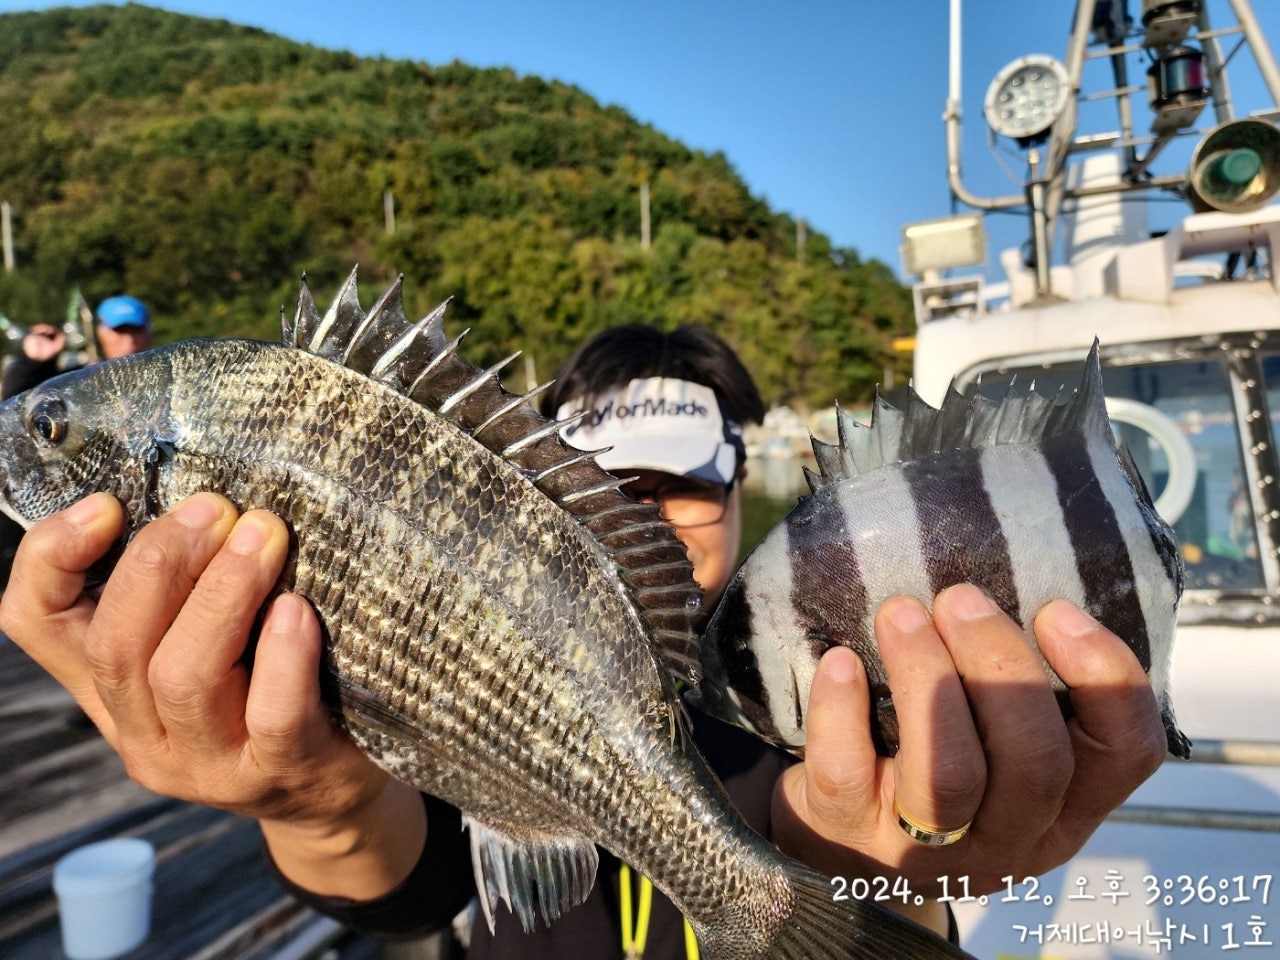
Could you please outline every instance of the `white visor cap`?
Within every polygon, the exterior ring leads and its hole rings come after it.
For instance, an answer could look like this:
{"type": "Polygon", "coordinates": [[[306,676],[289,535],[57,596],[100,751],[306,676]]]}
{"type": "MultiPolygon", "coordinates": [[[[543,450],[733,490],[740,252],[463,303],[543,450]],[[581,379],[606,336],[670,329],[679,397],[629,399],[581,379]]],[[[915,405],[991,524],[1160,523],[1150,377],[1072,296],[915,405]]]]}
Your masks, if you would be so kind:
{"type": "Polygon", "coordinates": [[[609,448],[595,458],[601,467],[614,472],[636,469],[656,470],[725,485],[731,484],[736,476],[739,452],[744,449],[740,424],[725,417],[713,388],[679,379],[655,377],[636,380],[597,396],[589,411],[581,398],[562,405],[556,415],[559,420],[587,411],[583,419],[560,430],[566,442],[579,449],[588,451],[609,448]]]}

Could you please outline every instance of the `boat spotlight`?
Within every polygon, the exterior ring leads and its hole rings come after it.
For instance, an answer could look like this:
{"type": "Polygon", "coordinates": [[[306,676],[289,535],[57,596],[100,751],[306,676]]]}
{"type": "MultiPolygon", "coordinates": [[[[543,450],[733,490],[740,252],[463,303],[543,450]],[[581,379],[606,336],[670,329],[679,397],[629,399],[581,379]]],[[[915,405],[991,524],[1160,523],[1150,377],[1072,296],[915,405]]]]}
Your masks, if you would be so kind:
{"type": "Polygon", "coordinates": [[[1000,70],[989,85],[984,102],[984,114],[990,128],[997,134],[1015,139],[1022,147],[1030,146],[1044,141],[1055,123],[1065,112],[1073,94],[1071,82],[1064,67],[1051,56],[1036,54],[1017,59],[1000,70]]]}

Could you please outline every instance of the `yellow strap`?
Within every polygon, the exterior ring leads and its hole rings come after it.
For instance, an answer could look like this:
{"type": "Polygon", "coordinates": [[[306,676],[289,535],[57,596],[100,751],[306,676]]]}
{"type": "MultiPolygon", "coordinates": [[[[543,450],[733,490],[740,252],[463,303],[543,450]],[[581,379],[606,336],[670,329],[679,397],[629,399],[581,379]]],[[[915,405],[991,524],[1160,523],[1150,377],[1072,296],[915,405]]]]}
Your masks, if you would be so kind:
{"type": "Polygon", "coordinates": [[[696,938],[692,928],[686,917],[683,924],[684,928],[686,954],[687,960],[700,960],[699,950],[696,938]]]}
{"type": "MultiPolygon", "coordinates": [[[[651,916],[652,898],[652,882],[646,877],[640,876],[639,913],[633,923],[631,869],[623,862],[619,873],[622,950],[626,960],[640,960],[644,953],[651,916]]],[[[699,960],[699,951],[692,928],[686,918],[683,925],[687,960],[699,960]]]]}
{"type": "Polygon", "coordinates": [[[643,955],[646,943],[651,910],[652,894],[652,886],[647,877],[640,877],[640,898],[639,915],[633,921],[631,870],[627,864],[623,863],[620,868],[620,898],[622,945],[624,957],[628,960],[639,960],[643,955]]]}
{"type": "Polygon", "coordinates": [[[619,876],[620,882],[620,901],[622,948],[624,957],[631,960],[635,957],[632,913],[631,894],[630,870],[627,864],[623,863],[620,868],[619,876]]]}

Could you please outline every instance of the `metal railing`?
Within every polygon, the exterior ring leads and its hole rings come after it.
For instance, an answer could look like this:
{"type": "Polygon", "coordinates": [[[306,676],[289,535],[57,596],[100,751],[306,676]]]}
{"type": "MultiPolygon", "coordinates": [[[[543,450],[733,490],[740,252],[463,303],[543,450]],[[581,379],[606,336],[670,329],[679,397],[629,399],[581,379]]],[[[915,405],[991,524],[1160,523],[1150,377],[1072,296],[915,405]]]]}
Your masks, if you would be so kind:
{"type": "MultiPolygon", "coordinates": [[[[1280,832],[1280,813],[1273,812],[1126,803],[1111,813],[1106,822],[1258,832],[1280,832]]],[[[1190,762],[1200,764],[1280,767],[1280,741],[1198,740],[1194,741],[1190,762]]],[[[1175,765],[1188,761],[1168,760],[1175,765]]]]}
{"type": "Polygon", "coordinates": [[[1208,740],[1196,739],[1193,743],[1192,755],[1190,759],[1191,763],[1223,764],[1261,766],[1280,766],[1280,742],[1270,741],[1208,740]]]}

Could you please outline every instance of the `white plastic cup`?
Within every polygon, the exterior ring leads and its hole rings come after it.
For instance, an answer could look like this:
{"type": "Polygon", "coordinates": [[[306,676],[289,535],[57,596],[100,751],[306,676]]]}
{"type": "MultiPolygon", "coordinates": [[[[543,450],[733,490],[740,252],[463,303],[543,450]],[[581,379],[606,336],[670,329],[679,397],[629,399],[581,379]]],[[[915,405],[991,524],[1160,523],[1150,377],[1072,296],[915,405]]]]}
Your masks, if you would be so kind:
{"type": "Polygon", "coordinates": [[[54,868],[53,887],[59,902],[63,948],[68,960],[109,960],[133,950],[148,938],[150,927],[155,851],[150,843],[142,839],[120,838],[86,845],[62,857],[54,868]]]}

